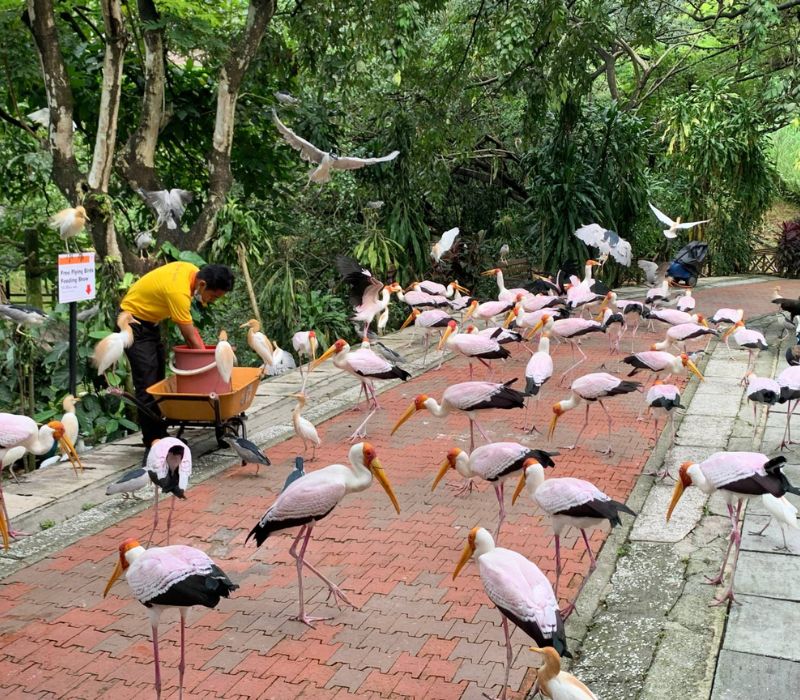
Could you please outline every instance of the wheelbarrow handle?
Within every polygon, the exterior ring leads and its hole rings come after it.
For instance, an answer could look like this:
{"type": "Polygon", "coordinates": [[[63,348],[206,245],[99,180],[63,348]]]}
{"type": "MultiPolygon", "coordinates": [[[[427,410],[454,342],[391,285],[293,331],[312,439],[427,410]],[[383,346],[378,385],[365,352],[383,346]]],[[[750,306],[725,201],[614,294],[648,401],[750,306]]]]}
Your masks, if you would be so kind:
{"type": "Polygon", "coordinates": [[[139,412],[144,414],[152,420],[160,422],[163,421],[163,416],[152,411],[149,407],[145,405],[135,396],[118,388],[111,387],[106,390],[107,394],[118,397],[130,404],[135,406],[139,412]]]}

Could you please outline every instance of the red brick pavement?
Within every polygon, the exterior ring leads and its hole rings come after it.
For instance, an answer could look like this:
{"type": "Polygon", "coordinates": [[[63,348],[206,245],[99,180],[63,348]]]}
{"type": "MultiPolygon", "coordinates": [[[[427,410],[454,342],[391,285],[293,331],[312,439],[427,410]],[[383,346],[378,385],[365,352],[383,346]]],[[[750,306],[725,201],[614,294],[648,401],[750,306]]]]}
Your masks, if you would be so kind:
{"type": "MultiPolygon", "coordinates": [[[[216,610],[193,610],[187,636],[187,696],[198,698],[427,698],[480,698],[482,691],[502,683],[504,655],[499,617],[483,591],[474,563],[454,582],[450,578],[469,529],[477,523],[493,529],[497,518],[495,495],[487,488],[457,500],[446,487],[429,492],[434,473],[450,446],[467,444],[466,421],[458,416],[439,421],[426,413],[417,415],[392,438],[388,430],[417,392],[439,396],[447,385],[467,378],[463,358],[381,395],[383,410],[371,421],[371,438],[398,494],[403,512],[396,516],[380,487],[350,497],[315,529],[308,557],[339,583],[359,608],[339,611],[325,604],[326,593],[314,578],[305,578],[309,614],[334,616],[311,630],[287,618],[297,610],[296,570],[287,552],[293,533],[277,534],[257,550],[244,546],[245,535],[281,487],[300,444],[294,439],[269,450],[275,466],[255,479],[252,468],[233,466],[217,478],[190,488],[188,500],[177,505],[172,539],[207,551],[241,587],[231,600],[223,600],[216,610]]],[[[122,538],[146,534],[152,515],[147,511],[77,543],[7,578],[0,589],[0,682],[5,698],[131,698],[152,693],[153,671],[147,616],[122,582],[106,600],[101,595],[122,538]]],[[[643,397],[636,394],[607,401],[615,423],[615,453],[608,459],[593,450],[603,445],[604,421],[587,430],[582,448],[559,455],[554,475],[576,475],[593,480],[614,498],[625,501],[650,452],[650,424],[634,420],[643,397]]],[[[527,498],[509,509],[500,544],[522,552],[553,578],[552,534],[527,498]]],[[[773,283],[715,288],[697,293],[698,308],[711,315],[718,306],[744,307],[749,316],[774,311],[769,299],[773,283]]],[[[318,452],[320,465],[343,460],[347,450],[342,441],[361,417],[348,412],[323,424],[324,446],[318,452]]],[[[177,613],[163,617],[161,644],[165,697],[176,696],[178,649],[177,613]]],[[[583,547],[574,534],[564,542],[566,595],[575,591],[589,564],[583,547]]],[[[494,439],[519,439],[520,412],[498,412],[482,421],[494,439]]],[[[513,690],[530,688],[526,637],[515,631],[515,661],[510,677],[513,690]]],[[[609,358],[604,337],[583,342],[589,359],[578,372],[595,371],[604,360],[608,371],[622,373],[616,358],[609,358]]],[[[553,380],[536,409],[537,424],[544,429],[552,402],[568,396],[553,380]]],[[[554,444],[566,444],[582,422],[582,411],[574,410],[560,421],[554,444]]],[[[529,354],[517,348],[512,359],[495,370],[498,380],[521,375],[529,354]]],[[[567,366],[568,350],[555,349],[557,372],[567,366]]],[[[800,282],[782,282],[784,295],[800,294],[800,282]]],[[[594,550],[601,548],[606,534],[596,531],[591,539],[594,550]]],[[[644,332],[636,347],[644,349],[656,336],[644,332]]],[[[541,436],[534,436],[529,444],[547,448],[541,436]]]]}

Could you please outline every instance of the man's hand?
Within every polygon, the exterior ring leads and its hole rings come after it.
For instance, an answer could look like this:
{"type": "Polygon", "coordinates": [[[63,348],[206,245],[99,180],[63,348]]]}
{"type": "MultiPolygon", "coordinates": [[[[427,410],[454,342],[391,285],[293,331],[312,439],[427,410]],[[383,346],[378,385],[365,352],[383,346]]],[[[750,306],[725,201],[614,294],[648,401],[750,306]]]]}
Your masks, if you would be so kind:
{"type": "Polygon", "coordinates": [[[201,337],[199,332],[192,322],[187,324],[177,324],[180,331],[189,348],[198,349],[204,349],[205,345],[201,337]]]}

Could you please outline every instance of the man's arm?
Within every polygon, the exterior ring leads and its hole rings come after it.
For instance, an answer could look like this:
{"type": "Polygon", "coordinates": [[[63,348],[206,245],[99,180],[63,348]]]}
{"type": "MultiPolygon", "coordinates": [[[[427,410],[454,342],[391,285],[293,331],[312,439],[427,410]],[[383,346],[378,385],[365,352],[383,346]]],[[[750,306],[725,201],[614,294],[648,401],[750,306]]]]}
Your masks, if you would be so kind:
{"type": "Polygon", "coordinates": [[[178,327],[189,348],[198,349],[204,349],[205,345],[197,329],[193,323],[187,323],[185,324],[176,324],[178,327]]]}

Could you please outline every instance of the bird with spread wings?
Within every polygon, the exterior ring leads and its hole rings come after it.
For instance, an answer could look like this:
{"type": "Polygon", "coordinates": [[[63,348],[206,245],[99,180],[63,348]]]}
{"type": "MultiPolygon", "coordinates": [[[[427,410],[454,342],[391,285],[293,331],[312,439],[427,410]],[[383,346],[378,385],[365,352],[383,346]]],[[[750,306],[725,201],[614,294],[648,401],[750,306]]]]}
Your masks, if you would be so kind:
{"type": "Polygon", "coordinates": [[[159,226],[166,224],[168,229],[173,230],[178,229],[180,221],[185,211],[186,205],[192,201],[193,193],[185,190],[176,188],[168,190],[148,191],[141,188],[137,191],[157,215],[157,222],[159,226]]]}
{"type": "Polygon", "coordinates": [[[441,259],[452,247],[460,231],[459,227],[455,227],[444,232],[439,240],[432,246],[431,252],[431,256],[437,264],[441,259]]]}
{"type": "Polygon", "coordinates": [[[659,221],[667,227],[663,232],[664,236],[669,239],[676,238],[679,230],[687,230],[701,224],[707,223],[711,220],[706,220],[681,223],[680,216],[675,221],[662,212],[651,203],[647,203],[659,221]]]}
{"type": "Polygon", "coordinates": [[[279,131],[284,139],[291,147],[300,152],[302,160],[318,165],[309,175],[309,182],[323,184],[329,181],[331,176],[331,170],[354,170],[375,164],[394,160],[399,154],[398,150],[393,151],[389,154],[382,157],[364,158],[341,156],[321,150],[308,141],[299,136],[281,122],[276,113],[273,110],[273,119],[279,131]]]}
{"type": "Polygon", "coordinates": [[[610,255],[619,263],[625,266],[630,266],[632,258],[632,249],[630,243],[618,235],[615,231],[604,228],[595,223],[579,227],[573,234],[590,247],[597,248],[602,255],[610,255]]]}

